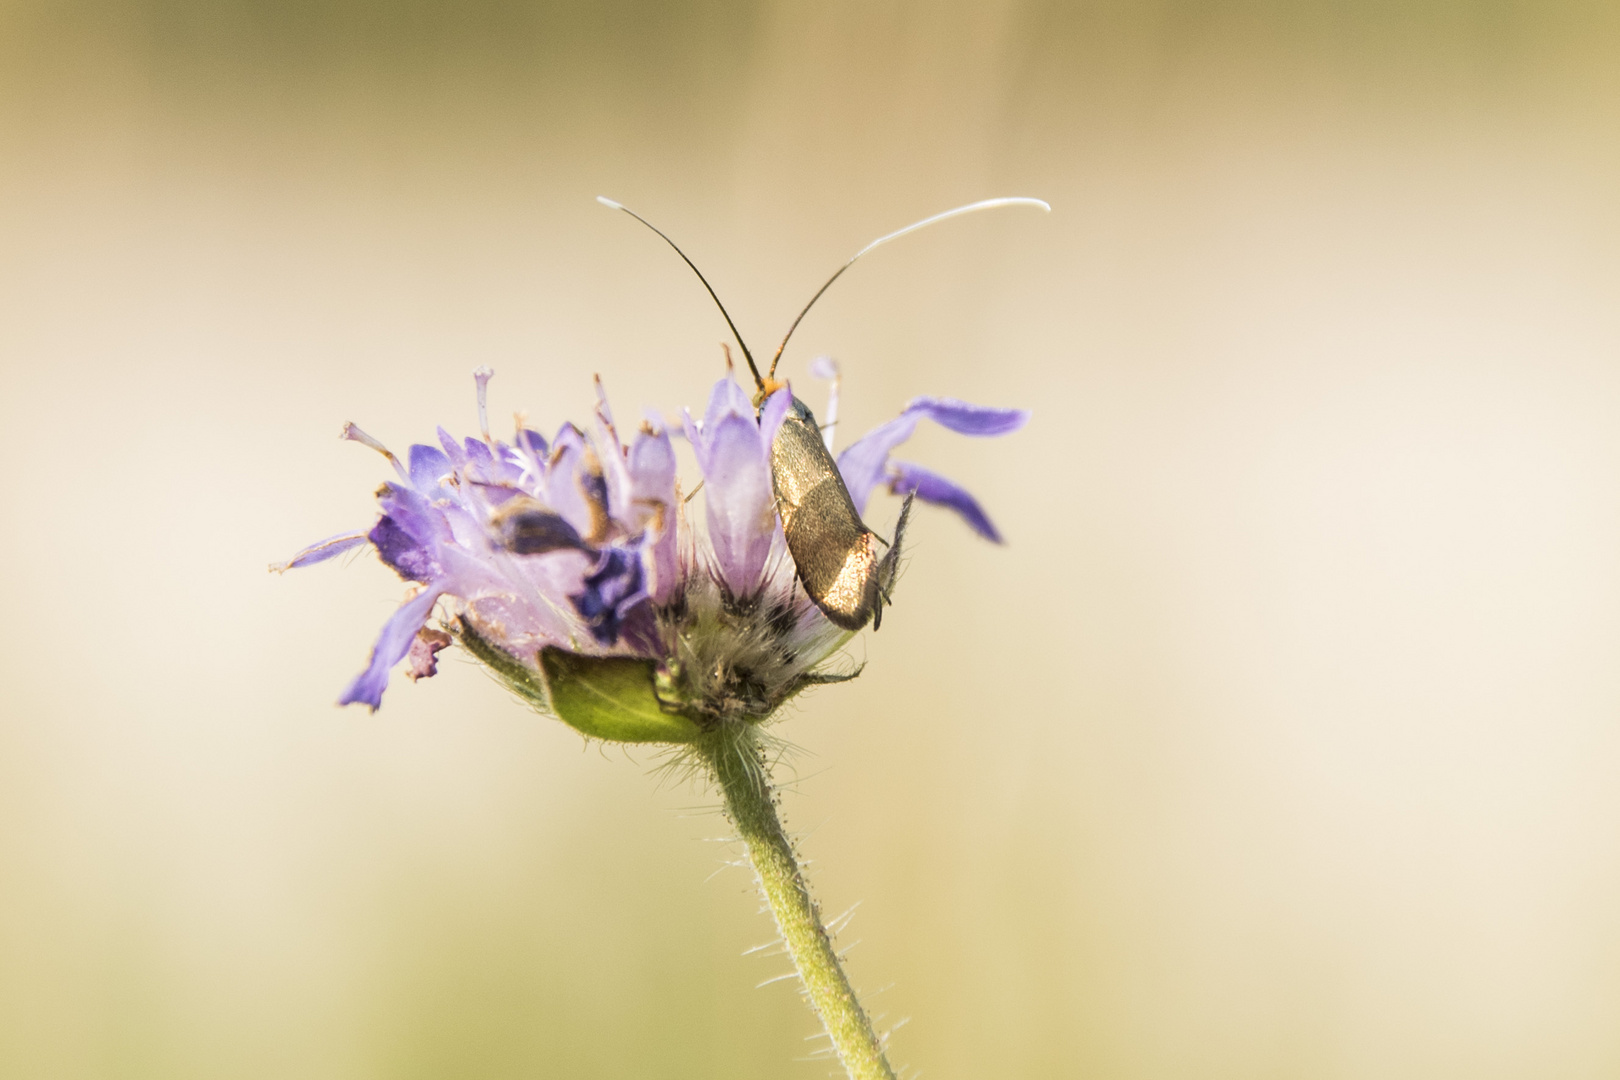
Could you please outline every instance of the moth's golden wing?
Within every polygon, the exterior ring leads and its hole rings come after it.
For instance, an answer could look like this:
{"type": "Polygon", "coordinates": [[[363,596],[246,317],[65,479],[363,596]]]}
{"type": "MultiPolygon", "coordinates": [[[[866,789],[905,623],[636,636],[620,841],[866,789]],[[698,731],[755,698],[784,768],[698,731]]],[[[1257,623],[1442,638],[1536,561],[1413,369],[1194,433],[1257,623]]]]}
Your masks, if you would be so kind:
{"type": "Polygon", "coordinates": [[[871,533],[864,526],[810,410],[795,398],[772,443],[772,477],[787,544],[807,594],[834,624],[848,630],[859,630],[871,618],[878,602],[878,561],[871,533]]]}

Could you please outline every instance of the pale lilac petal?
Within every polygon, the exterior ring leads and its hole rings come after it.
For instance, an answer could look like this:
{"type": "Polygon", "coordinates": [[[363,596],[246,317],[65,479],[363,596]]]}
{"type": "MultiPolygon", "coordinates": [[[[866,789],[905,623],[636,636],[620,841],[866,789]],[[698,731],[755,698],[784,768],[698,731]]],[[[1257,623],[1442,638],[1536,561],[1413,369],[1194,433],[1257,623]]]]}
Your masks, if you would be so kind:
{"type": "Polygon", "coordinates": [[[722,417],[730,415],[754,417],[754,410],[749,397],[728,374],[717,381],[711,392],[704,419],[704,431],[712,430],[722,417]]]}
{"type": "Polygon", "coordinates": [[[486,551],[490,549],[489,535],[485,525],[485,515],[481,512],[474,514],[458,502],[442,502],[433,507],[440,512],[449,534],[449,540],[440,544],[439,548],[441,556],[448,550],[458,546],[474,551],[486,551]]]}
{"type": "Polygon", "coordinates": [[[617,437],[615,429],[599,415],[592,441],[605,489],[606,504],[610,515],[626,532],[632,534],[639,531],[639,524],[625,452],[617,437]]]}
{"type": "Polygon", "coordinates": [[[914,494],[923,501],[947,507],[955,511],[980,535],[993,542],[1002,543],[1002,537],[974,497],[954,482],[929,470],[907,462],[891,461],[889,485],[891,492],[898,495],[914,494]]]}
{"type": "Polygon", "coordinates": [[[704,431],[705,449],[702,459],[706,487],[704,495],[710,537],[721,578],[735,596],[751,596],[757,590],[769,551],[775,519],[775,507],[768,455],[761,443],[759,429],[751,415],[728,414],[704,431]]]}
{"type": "Polygon", "coordinates": [[[558,551],[539,557],[504,556],[497,561],[482,559],[455,548],[444,549],[449,591],[463,601],[463,614],[469,617],[478,632],[517,656],[530,656],[547,644],[568,646],[581,635],[578,620],[567,597],[578,592],[597,559],[577,551],[558,551]]]}
{"type": "Polygon", "coordinates": [[[582,433],[578,427],[570,421],[564,421],[551,441],[552,453],[556,451],[563,443],[580,441],[583,437],[582,433]]]}
{"type": "Polygon", "coordinates": [[[521,429],[517,435],[518,451],[520,459],[520,483],[529,493],[534,494],[543,491],[544,480],[546,473],[546,462],[549,452],[548,445],[542,436],[529,429],[521,429]]]}
{"type": "Polygon", "coordinates": [[[916,397],[906,407],[904,413],[921,413],[943,426],[958,433],[982,437],[1008,434],[1022,428],[1032,416],[1028,410],[999,408],[975,405],[952,398],[916,397]]]}
{"type": "Polygon", "coordinates": [[[583,537],[594,537],[598,518],[593,511],[593,499],[601,493],[596,490],[602,481],[600,475],[592,476],[588,467],[585,439],[578,429],[568,425],[559,434],[554,443],[546,478],[543,501],[569,521],[583,537]]]}
{"type": "Polygon", "coordinates": [[[599,423],[606,428],[615,443],[620,442],[601,377],[598,375],[593,378],[597,400],[595,415],[599,423]]]}
{"type": "Polygon", "coordinates": [[[496,440],[493,451],[493,460],[484,470],[486,478],[493,483],[508,485],[515,485],[521,480],[524,470],[524,461],[522,456],[514,447],[496,440]]]}
{"type": "Polygon", "coordinates": [[[661,604],[669,600],[679,582],[677,523],[679,510],[676,504],[675,488],[677,461],[667,432],[649,422],[643,426],[631,448],[628,459],[634,504],[649,516],[640,524],[656,532],[647,550],[652,579],[649,589],[654,601],[661,604]]]}
{"type": "Polygon", "coordinates": [[[272,564],[270,568],[273,572],[282,572],[289,569],[305,567],[319,563],[350,550],[365,543],[367,539],[366,532],[351,532],[330,537],[307,547],[298,552],[292,559],[282,563],[272,564]]]}
{"type": "Polygon", "coordinates": [[[464,441],[464,448],[467,458],[466,471],[471,478],[492,484],[515,485],[523,474],[523,458],[504,443],[496,442],[493,446],[482,440],[469,438],[464,441]]]}
{"type": "Polygon", "coordinates": [[[339,699],[339,704],[364,703],[374,712],[379,706],[392,667],[406,656],[417,633],[425,623],[442,591],[431,587],[407,601],[385,624],[374,647],[368,667],[352,682],[339,699]]]}
{"type": "Polygon", "coordinates": [[[686,414],[686,429],[705,479],[705,503],[710,539],[720,577],[735,596],[751,596],[758,590],[769,549],[775,517],[768,444],[762,441],[760,425],[746,395],[729,376],[720,379],[712,390],[701,431],[686,414]]]}
{"type": "Polygon", "coordinates": [[[488,484],[478,481],[471,481],[472,485],[479,493],[491,509],[498,509],[512,499],[527,494],[516,486],[488,484]]]}
{"type": "Polygon", "coordinates": [[[677,463],[669,436],[661,427],[648,423],[641,428],[628,454],[627,465],[631,481],[632,497],[636,500],[666,502],[673,501],[677,463]]]}

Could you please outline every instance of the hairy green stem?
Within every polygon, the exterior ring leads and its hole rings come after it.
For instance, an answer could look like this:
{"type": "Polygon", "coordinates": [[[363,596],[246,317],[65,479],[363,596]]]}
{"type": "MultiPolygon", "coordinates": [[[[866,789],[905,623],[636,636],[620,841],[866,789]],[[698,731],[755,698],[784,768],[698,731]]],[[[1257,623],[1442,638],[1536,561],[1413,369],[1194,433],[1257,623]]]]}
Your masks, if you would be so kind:
{"type": "Polygon", "coordinates": [[[752,729],[726,726],[702,739],[694,746],[721,788],[729,817],[746,844],[759,883],[794,962],[809,1001],[822,1022],[851,1080],[896,1080],[881,1043],[844,972],[776,810],[776,795],[771,783],[766,758],[752,729]]]}

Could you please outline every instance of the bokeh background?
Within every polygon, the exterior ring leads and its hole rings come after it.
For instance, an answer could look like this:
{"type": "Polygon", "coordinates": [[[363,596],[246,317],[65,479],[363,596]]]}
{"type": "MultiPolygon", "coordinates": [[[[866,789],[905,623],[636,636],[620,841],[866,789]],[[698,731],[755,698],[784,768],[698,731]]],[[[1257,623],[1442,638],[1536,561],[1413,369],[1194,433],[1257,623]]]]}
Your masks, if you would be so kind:
{"type": "Polygon", "coordinates": [[[394,446],[474,426],[471,368],[493,365],[492,410],[549,429],[588,410],[599,371],[621,412],[699,404],[719,370],[723,325],[689,274],[654,237],[591,202],[605,192],[652,216],[702,265],[758,349],[772,343],[820,280],[866,240],[930,212],[993,194],[1043,195],[1056,211],[978,215],[885,249],[847,275],[797,333],[789,374],[823,351],[843,362],[846,438],[925,392],[1036,410],[1023,434],[985,443],[923,430],[907,452],[976,489],[1011,542],[987,546],[943,513],[922,513],[892,622],[853,646],[865,676],[806,698],[779,730],[799,747],[785,806],[830,914],[854,905],[852,973],[896,1032],[894,1059],[931,1077],[1586,1078],[1620,1074],[1620,9],[1602,0],[1174,0],[1119,2],[518,4],[491,0],[5,0],[0,5],[0,416],[8,497],[0,539],[0,1075],[34,1078],[824,1077],[812,1022],[777,959],[742,953],[772,936],[709,795],[524,710],[468,662],[392,690],[378,715],[331,706],[403,590],[373,558],[272,577],[264,567],[316,538],[368,523],[383,462],[334,436],[351,419],[394,446]]]}

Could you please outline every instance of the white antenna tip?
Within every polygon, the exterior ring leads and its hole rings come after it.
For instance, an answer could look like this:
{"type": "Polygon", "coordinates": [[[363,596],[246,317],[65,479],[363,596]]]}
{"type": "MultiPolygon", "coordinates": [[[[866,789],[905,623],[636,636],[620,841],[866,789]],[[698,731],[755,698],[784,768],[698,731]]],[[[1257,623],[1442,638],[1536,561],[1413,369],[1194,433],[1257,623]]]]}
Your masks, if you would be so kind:
{"type": "Polygon", "coordinates": [[[963,210],[1004,206],[1026,206],[1038,208],[1044,212],[1050,213],[1052,209],[1051,205],[1043,199],[1023,196],[1014,196],[988,199],[976,204],[971,204],[963,210]]]}
{"type": "Polygon", "coordinates": [[[612,209],[624,210],[624,205],[605,196],[598,195],[595,200],[602,205],[612,209]]]}

